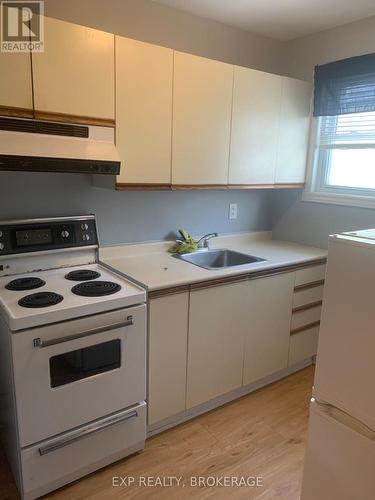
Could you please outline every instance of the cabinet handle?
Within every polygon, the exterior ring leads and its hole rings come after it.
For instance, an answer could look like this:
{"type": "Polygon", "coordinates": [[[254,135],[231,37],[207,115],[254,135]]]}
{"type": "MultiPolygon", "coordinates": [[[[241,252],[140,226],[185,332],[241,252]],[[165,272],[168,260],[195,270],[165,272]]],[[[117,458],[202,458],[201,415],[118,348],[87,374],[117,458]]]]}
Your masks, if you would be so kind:
{"type": "Polygon", "coordinates": [[[42,456],[62,448],[93,434],[107,429],[112,426],[123,422],[130,419],[134,418],[138,416],[137,410],[133,410],[128,413],[118,416],[112,417],[103,422],[98,423],[77,431],[69,436],[61,439],[49,445],[44,446],[39,448],[39,452],[40,456],[42,456]]]}
{"type": "Polygon", "coordinates": [[[34,338],[33,343],[34,347],[41,348],[49,347],[74,340],[93,335],[102,333],[111,330],[134,325],[133,315],[128,316],[126,321],[114,324],[96,328],[85,331],[78,334],[71,335],[54,339],[48,340],[41,340],[41,338],[34,338]]]}

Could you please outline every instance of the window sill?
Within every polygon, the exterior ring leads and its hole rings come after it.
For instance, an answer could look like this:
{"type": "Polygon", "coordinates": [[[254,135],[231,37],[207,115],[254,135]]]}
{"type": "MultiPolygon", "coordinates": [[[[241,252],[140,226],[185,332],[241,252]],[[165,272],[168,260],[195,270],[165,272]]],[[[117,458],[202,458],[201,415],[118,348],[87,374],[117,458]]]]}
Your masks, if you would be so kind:
{"type": "Polygon", "coordinates": [[[366,196],[362,196],[342,194],[331,193],[315,192],[304,191],[302,195],[302,201],[331,204],[356,207],[369,208],[375,209],[375,197],[366,196]]]}

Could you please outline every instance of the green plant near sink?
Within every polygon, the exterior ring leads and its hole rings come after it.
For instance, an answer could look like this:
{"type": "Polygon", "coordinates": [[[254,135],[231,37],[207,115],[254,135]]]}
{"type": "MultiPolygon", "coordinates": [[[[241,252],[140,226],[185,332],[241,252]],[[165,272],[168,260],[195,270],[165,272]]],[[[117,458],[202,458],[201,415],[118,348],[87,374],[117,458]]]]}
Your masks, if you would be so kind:
{"type": "Polygon", "coordinates": [[[193,238],[187,231],[183,229],[178,229],[182,239],[178,239],[168,251],[175,254],[183,254],[195,252],[198,248],[198,241],[193,238]]]}

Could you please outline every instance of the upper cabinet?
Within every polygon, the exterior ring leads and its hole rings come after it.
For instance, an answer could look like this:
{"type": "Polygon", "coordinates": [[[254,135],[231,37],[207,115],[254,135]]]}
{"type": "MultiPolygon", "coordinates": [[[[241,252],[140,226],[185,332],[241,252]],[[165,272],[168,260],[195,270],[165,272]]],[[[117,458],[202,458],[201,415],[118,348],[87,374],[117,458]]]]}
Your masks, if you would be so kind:
{"type": "Polygon", "coordinates": [[[45,17],[45,53],[0,53],[0,115],[116,127],[116,143],[121,159],[121,172],[116,181],[116,189],[155,189],[296,187],[304,185],[310,112],[311,85],[306,82],[233,65],[118,36],[107,33],[45,17]]]}
{"type": "Polygon", "coordinates": [[[280,121],[276,170],[275,179],[275,183],[304,183],[305,179],[306,162],[310,119],[310,104],[312,88],[308,82],[285,77],[282,77],[282,93],[280,113],[280,121]]]}
{"type": "Polygon", "coordinates": [[[31,61],[29,53],[6,53],[0,52],[0,114],[6,114],[14,116],[29,117],[33,117],[32,87],[31,70],[31,61]]]}
{"type": "Polygon", "coordinates": [[[242,67],[235,67],[234,72],[233,107],[229,178],[229,184],[246,184],[253,185],[274,183],[276,167],[282,80],[279,76],[242,67]]]}
{"type": "Polygon", "coordinates": [[[233,78],[233,66],[217,61],[175,51],[174,72],[173,116],[172,153],[172,184],[179,185],[226,185],[228,180],[228,166],[233,78]]]}
{"type": "Polygon", "coordinates": [[[121,184],[148,184],[171,185],[171,148],[172,106],[173,50],[121,37],[116,37],[116,143],[122,162],[121,174],[116,181],[121,184]]]}
{"type": "Polygon", "coordinates": [[[97,120],[98,124],[114,121],[114,35],[77,25],[45,17],[45,52],[32,54],[33,64],[34,97],[35,113],[36,117],[47,118],[52,114],[51,119],[59,119],[59,115],[70,115],[74,117],[87,117],[93,124],[97,120]]]}

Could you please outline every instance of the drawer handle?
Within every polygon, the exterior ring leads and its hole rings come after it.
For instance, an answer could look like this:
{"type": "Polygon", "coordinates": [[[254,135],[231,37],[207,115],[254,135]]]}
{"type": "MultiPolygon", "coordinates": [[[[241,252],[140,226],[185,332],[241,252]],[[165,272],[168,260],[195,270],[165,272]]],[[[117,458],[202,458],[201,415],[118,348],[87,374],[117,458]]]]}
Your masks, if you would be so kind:
{"type": "Polygon", "coordinates": [[[325,281],[324,279],[322,280],[320,280],[303,284],[299,285],[296,285],[294,288],[294,292],[298,292],[304,290],[317,287],[324,285],[325,281]]]}
{"type": "Polygon", "coordinates": [[[107,429],[112,426],[123,422],[138,416],[137,410],[133,410],[128,413],[124,415],[116,416],[108,419],[103,423],[99,423],[83,429],[76,431],[74,434],[55,442],[52,444],[39,448],[39,452],[40,456],[42,456],[62,448],[82,439],[87,437],[93,434],[107,429]]]}
{"type": "Polygon", "coordinates": [[[292,311],[293,314],[296,313],[311,309],[322,305],[322,300],[321,300],[307,304],[299,306],[293,308],[292,311]]]}
{"type": "Polygon", "coordinates": [[[78,334],[63,337],[50,340],[42,340],[39,338],[34,338],[33,343],[34,347],[43,348],[56,345],[78,339],[112,330],[119,328],[135,325],[134,324],[133,316],[128,316],[126,321],[114,324],[96,328],[85,331],[78,334]]]}
{"type": "Polygon", "coordinates": [[[294,329],[290,331],[290,335],[294,335],[303,331],[311,329],[320,325],[320,320],[313,322],[294,329]]]}

